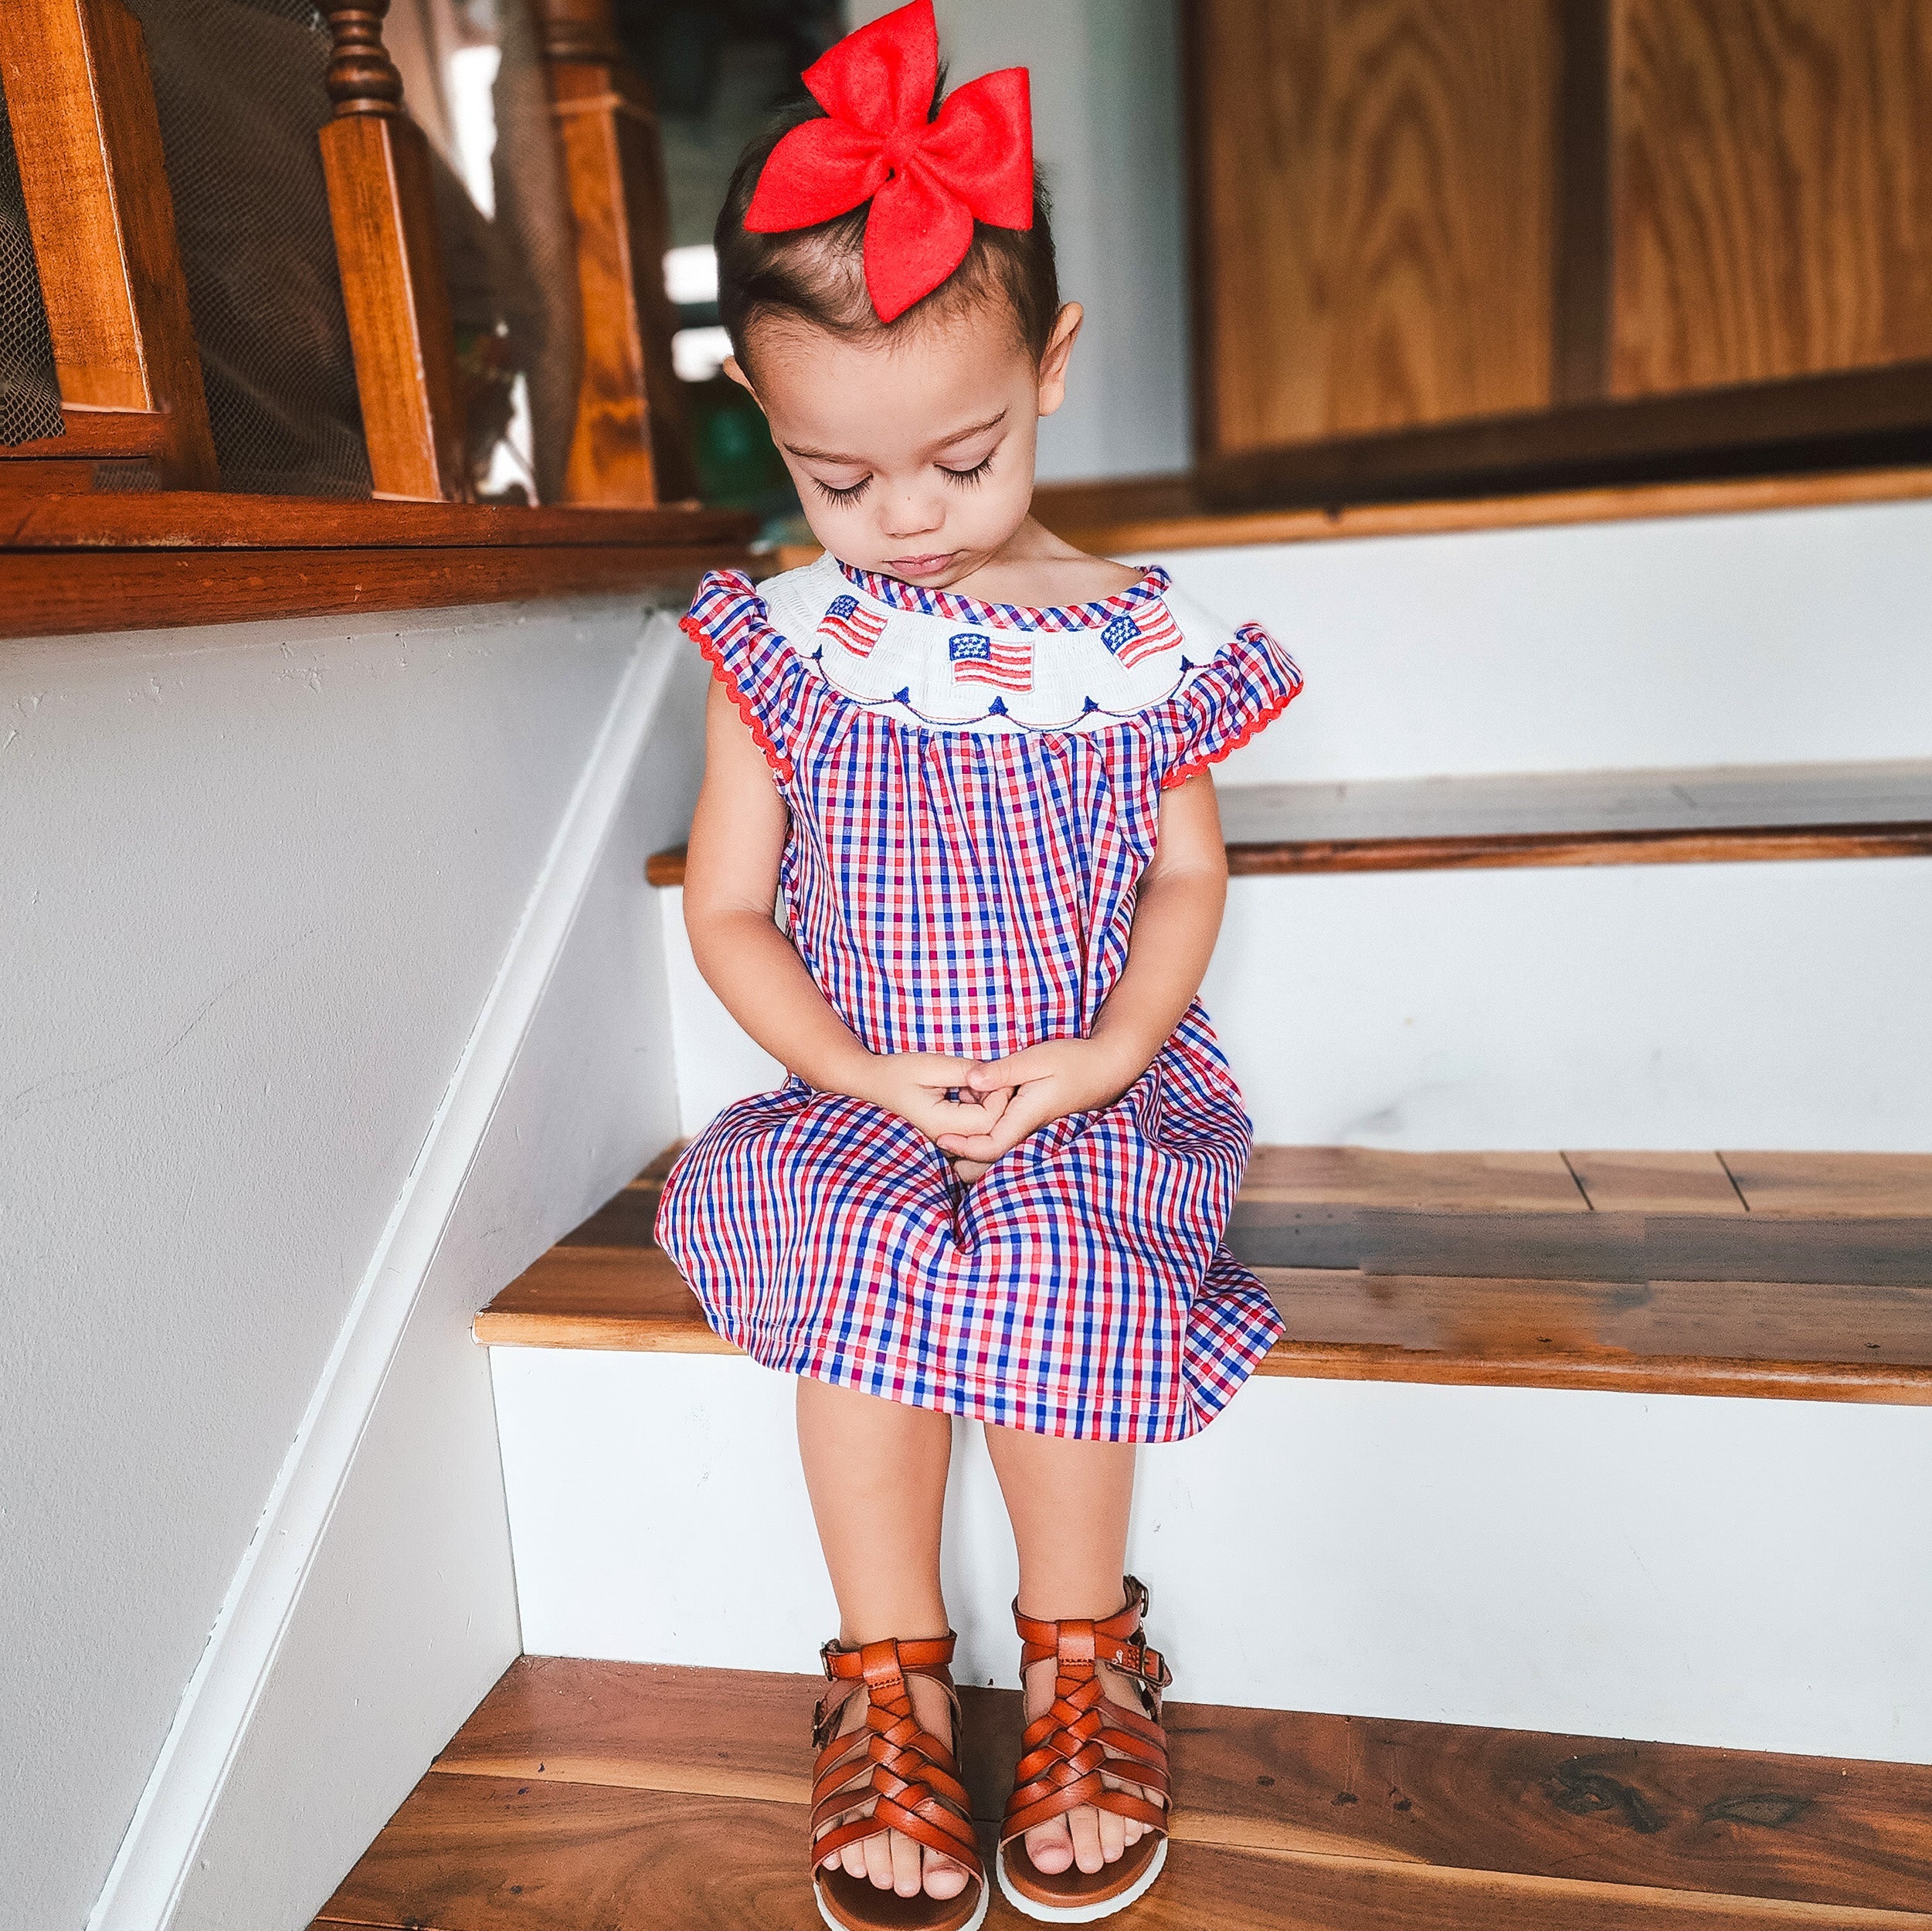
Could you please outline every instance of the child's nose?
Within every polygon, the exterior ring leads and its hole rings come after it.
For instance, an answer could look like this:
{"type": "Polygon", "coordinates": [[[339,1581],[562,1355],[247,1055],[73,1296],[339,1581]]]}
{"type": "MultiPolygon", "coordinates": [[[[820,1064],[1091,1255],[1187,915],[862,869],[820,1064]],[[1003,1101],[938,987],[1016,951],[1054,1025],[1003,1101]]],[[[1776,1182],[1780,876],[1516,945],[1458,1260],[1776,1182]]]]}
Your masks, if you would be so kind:
{"type": "Polygon", "coordinates": [[[938,528],[944,521],[943,503],[935,494],[914,490],[895,494],[886,498],[881,511],[881,532],[888,540],[899,541],[929,533],[938,528]]]}

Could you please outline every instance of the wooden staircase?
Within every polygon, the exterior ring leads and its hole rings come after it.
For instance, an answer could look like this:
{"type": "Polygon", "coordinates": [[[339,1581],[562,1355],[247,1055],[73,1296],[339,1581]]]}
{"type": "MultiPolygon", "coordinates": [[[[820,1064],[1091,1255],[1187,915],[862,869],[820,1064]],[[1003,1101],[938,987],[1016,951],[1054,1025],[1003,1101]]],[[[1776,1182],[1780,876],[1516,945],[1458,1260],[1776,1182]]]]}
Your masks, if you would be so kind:
{"type": "MultiPolygon", "coordinates": [[[[1932,1769],[1185,1703],[1170,1706],[1177,1797],[1173,1855],[1158,1888],[1120,1922],[1149,1931],[1763,1931],[1808,1925],[1895,1931],[1932,1926],[1932,1769]]],[[[813,1677],[526,1657],[511,1666],[321,1912],[317,1926],[440,1931],[716,1931],[737,1926],[803,1931],[819,1923],[803,1873],[810,1706],[820,1685],[813,1677]]],[[[966,1773],[989,1848],[1021,1727],[1017,1692],[966,1689],[966,1773]]],[[[990,1926],[1026,1923],[996,1895],[990,1926]]]]}
{"type": "MultiPolygon", "coordinates": [[[[1272,1376],[1911,1404],[1932,1403],[1932,1157],[1658,1152],[1404,1155],[1352,1148],[1258,1149],[1231,1226],[1231,1243],[1259,1268],[1291,1328],[1262,1370],[1272,1376]]],[[[1187,1702],[1171,1706],[1179,1801],[1170,1873],[1127,1923],[1187,1931],[1763,1931],[1798,1926],[1932,1927],[1932,1766],[1377,1718],[1187,1702]]],[[[576,1931],[817,1923],[802,1866],[810,1676],[528,1655],[514,1665],[418,1785],[315,1922],[402,1931],[576,1931]]],[[[492,1348],[728,1354],[650,1234],[671,1149],[491,1303],[474,1330],[492,1348]]],[[[1016,1692],[969,1686],[966,1756],[983,1833],[997,1816],[1020,1727],[1016,1692]]],[[[990,1924],[1021,1923],[997,1897],[990,1924]]]]}

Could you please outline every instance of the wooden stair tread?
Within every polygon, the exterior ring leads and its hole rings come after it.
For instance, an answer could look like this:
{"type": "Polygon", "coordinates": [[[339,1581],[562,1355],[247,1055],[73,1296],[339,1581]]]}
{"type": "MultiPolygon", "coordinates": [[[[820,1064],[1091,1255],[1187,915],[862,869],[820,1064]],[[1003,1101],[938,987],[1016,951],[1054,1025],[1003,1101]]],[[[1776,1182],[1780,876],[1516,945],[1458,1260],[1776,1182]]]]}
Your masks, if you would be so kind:
{"type": "MultiPolygon", "coordinates": [[[[1730,1213],[1737,1211],[1815,1217],[1932,1217],[1932,1154],[1616,1150],[1399,1152],[1361,1146],[1261,1145],[1255,1146],[1240,1191],[1242,1201],[1437,1213],[1617,1212],[1730,1213]]],[[[654,1196],[686,1143],[678,1140],[660,1152],[623,1191],[654,1196]]]]}
{"type": "MultiPolygon", "coordinates": [[[[1225,786],[1218,794],[1231,870],[1241,877],[1306,872],[1767,860],[1932,855],[1932,759],[1860,763],[1693,768],[1225,786]]],[[[648,881],[659,886],[682,884],[682,847],[653,854],[646,866],[648,881]]]]}
{"type": "MultiPolygon", "coordinates": [[[[1409,1381],[1452,1385],[1543,1386],[1932,1404],[1932,1288],[1825,1283],[1686,1281],[1629,1281],[1367,1274],[1358,1270],[1258,1268],[1290,1332],[1259,1364],[1259,1373],[1283,1377],[1409,1381]]],[[[661,1250],[560,1247],[542,1257],[475,1317],[475,1339],[486,1345],[689,1353],[735,1352],[706,1325],[697,1302],[661,1250]]]]}
{"type": "MultiPolygon", "coordinates": [[[[1169,1706],[1179,1803],[1171,1872],[1135,1923],[1221,1931],[1477,1927],[1708,1931],[1794,1923],[1924,1928],[1932,1881],[1932,1769],[1182,1703],[1169,1706]]],[[[317,1923],[483,1931],[543,1931],[593,1924],[815,1926],[802,1868],[807,1724],[816,1677],[525,1658],[512,1665],[325,1906],[317,1923]]],[[[1018,1746],[1016,1692],[968,1690],[965,1750],[976,1812],[990,1829],[1018,1746]]],[[[1022,1923],[996,1899],[991,1924],[1022,1923]]]]}
{"type": "MultiPolygon", "coordinates": [[[[1360,1149],[1257,1148],[1228,1230],[1231,1246],[1266,1284],[1289,1329],[1258,1371],[1278,1376],[1932,1403],[1932,1156],[1778,1154],[1511,1153],[1402,1154],[1360,1149]]],[[[639,1178],[499,1294],[475,1319],[476,1339],[487,1345],[679,1352],[730,1352],[650,1234],[658,1195],[674,1149],[667,1149],[639,1178]]]]}

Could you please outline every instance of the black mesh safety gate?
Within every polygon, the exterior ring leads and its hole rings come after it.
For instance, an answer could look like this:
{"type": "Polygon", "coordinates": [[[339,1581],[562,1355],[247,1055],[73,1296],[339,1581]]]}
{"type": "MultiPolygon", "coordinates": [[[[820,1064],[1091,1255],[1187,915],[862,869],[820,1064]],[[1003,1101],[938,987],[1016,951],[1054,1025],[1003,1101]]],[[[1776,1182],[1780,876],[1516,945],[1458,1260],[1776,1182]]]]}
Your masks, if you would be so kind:
{"type": "Polygon", "coordinates": [[[13,446],[28,440],[60,435],[64,430],[52,348],[5,100],[0,97],[0,446],[13,446]]]}

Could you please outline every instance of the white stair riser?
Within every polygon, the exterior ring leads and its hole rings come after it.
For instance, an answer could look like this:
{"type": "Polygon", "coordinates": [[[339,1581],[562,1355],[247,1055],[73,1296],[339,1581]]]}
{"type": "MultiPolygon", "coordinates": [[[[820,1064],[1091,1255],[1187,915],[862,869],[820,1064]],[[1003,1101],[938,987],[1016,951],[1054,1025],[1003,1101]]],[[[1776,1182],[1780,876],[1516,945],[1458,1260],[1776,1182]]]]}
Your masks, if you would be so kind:
{"type": "MultiPolygon", "coordinates": [[[[1932,1002],[1924,997],[1924,961],[1932,958],[1932,858],[1319,875],[1237,879],[1204,995],[1264,1142],[1401,1148],[1737,1147],[1909,1152],[1932,1147],[1932,1081],[1910,1071],[1932,1067],[1932,1002]]],[[[728,1101],[778,1083],[780,1069],[741,1033],[695,972],[676,901],[665,917],[683,1127],[697,1132],[728,1101]]]]}
{"type": "MultiPolygon", "coordinates": [[[[1257,1379],[1202,1437],[1143,1453],[1129,1564],[1154,1590],[1153,1631],[1187,1699],[1855,1757],[1932,1760],[1932,1409],[1257,1379]]],[[[790,1382],[739,1358],[500,1349],[491,1355],[525,1647],[530,1653],[804,1671],[837,1624],[796,1459],[790,1382]]],[[[965,1680],[1013,1682],[1013,1549],[978,1429],[958,1424],[945,1572],[965,1680]]]]}

